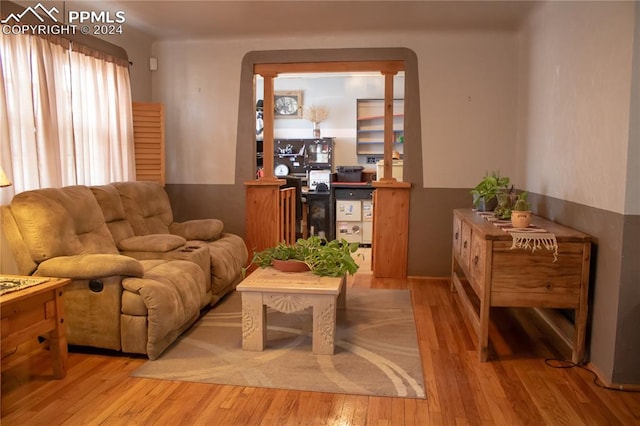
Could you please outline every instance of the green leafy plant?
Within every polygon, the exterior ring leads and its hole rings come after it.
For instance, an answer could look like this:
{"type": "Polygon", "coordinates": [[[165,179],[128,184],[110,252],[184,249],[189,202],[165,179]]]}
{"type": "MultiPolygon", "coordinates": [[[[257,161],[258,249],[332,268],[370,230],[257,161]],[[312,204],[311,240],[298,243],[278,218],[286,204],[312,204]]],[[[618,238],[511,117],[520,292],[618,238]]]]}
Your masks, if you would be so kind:
{"type": "Polygon", "coordinates": [[[524,191],[524,192],[520,193],[517,198],[514,204],[513,205],[512,210],[517,211],[529,211],[530,209],[530,205],[527,200],[528,196],[528,192],[524,191]]]}
{"type": "Polygon", "coordinates": [[[252,262],[261,267],[271,266],[274,260],[296,260],[304,262],[314,274],[322,276],[342,276],[346,274],[354,274],[359,267],[352,255],[359,247],[359,243],[350,243],[343,239],[328,241],[317,236],[312,236],[306,239],[299,239],[292,245],[281,243],[273,247],[257,252],[253,256],[252,262]]]}
{"type": "Polygon", "coordinates": [[[501,177],[499,173],[494,171],[490,176],[487,172],[483,178],[470,192],[473,197],[473,205],[477,208],[483,203],[485,205],[497,197],[497,194],[507,188],[510,182],[510,178],[505,176],[501,177]]]}

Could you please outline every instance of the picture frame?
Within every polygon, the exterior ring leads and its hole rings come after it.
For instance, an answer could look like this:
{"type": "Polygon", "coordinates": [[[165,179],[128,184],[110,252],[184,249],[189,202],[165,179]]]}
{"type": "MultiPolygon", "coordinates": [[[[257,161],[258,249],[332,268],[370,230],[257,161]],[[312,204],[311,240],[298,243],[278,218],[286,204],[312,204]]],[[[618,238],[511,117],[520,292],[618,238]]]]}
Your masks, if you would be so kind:
{"type": "Polygon", "coordinates": [[[274,91],[274,114],[275,118],[302,118],[302,90],[294,90],[292,91],[274,91]]]}

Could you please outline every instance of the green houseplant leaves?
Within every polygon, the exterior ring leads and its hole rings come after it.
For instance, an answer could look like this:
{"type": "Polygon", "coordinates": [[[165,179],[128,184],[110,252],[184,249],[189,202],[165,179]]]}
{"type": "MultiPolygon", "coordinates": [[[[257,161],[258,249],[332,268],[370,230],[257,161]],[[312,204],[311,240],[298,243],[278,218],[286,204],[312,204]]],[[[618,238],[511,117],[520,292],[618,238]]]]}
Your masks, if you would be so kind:
{"type": "Polygon", "coordinates": [[[359,243],[350,243],[345,240],[336,240],[328,241],[316,236],[312,236],[306,239],[298,239],[295,244],[289,245],[282,243],[254,254],[252,262],[261,267],[271,266],[274,260],[297,260],[306,263],[314,274],[322,276],[342,276],[346,274],[354,274],[359,267],[352,255],[359,247],[359,243]]]}
{"type": "Polygon", "coordinates": [[[470,191],[473,197],[473,203],[474,207],[479,208],[483,202],[485,206],[491,201],[496,199],[498,192],[506,189],[510,182],[510,177],[501,177],[499,173],[494,171],[491,175],[487,173],[479,183],[470,191]]]}

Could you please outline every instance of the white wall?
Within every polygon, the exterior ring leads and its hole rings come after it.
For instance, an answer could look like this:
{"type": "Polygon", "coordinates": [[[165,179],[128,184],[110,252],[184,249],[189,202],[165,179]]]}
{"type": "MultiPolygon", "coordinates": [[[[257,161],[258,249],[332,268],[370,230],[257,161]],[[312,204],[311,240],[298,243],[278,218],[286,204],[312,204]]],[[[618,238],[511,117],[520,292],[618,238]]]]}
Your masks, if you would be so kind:
{"type": "MultiPolygon", "coordinates": [[[[519,117],[518,171],[517,178],[530,191],[573,202],[624,214],[628,160],[638,165],[639,160],[627,158],[629,149],[631,70],[634,18],[634,2],[549,2],[536,10],[521,33],[520,64],[521,71],[519,117]]],[[[636,207],[628,213],[640,214],[640,210],[636,207]]]]}
{"type": "Polygon", "coordinates": [[[240,69],[243,56],[249,51],[264,50],[318,48],[405,47],[412,49],[419,58],[422,125],[422,142],[425,167],[424,187],[472,187],[487,170],[496,170],[513,175],[515,171],[516,108],[517,40],[515,34],[503,32],[422,32],[415,33],[340,35],[323,37],[174,41],[156,42],[153,47],[153,55],[159,58],[159,71],[152,73],[153,99],[165,103],[167,118],[167,183],[189,183],[230,184],[234,179],[240,69]]]}
{"type": "Polygon", "coordinates": [[[132,84],[132,100],[140,102],[150,102],[152,90],[151,85],[151,72],[149,68],[149,60],[153,38],[150,36],[126,24],[122,35],[103,36],[102,38],[125,49],[128,55],[129,60],[132,64],[130,67],[130,77],[132,84]]]}

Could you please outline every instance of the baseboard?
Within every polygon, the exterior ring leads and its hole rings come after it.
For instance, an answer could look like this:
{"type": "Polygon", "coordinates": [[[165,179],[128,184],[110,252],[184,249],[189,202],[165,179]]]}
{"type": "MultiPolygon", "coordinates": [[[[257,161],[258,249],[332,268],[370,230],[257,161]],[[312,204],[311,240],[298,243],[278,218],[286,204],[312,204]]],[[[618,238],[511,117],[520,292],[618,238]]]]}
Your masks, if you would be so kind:
{"type": "Polygon", "coordinates": [[[584,366],[589,369],[597,376],[598,380],[601,384],[607,388],[615,390],[623,391],[627,391],[640,392],[640,384],[622,384],[611,382],[605,379],[603,375],[600,371],[595,365],[589,362],[584,366]]]}

